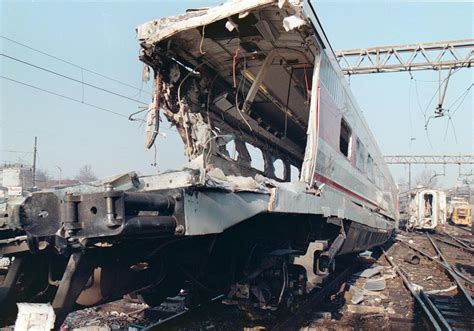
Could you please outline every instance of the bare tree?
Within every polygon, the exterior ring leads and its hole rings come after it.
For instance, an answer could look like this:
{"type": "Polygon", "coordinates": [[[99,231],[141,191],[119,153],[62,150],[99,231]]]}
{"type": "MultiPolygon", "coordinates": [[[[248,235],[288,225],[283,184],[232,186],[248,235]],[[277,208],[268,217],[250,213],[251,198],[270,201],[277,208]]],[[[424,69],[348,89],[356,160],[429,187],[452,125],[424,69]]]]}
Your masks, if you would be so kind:
{"type": "Polygon", "coordinates": [[[416,185],[428,188],[435,189],[439,187],[439,176],[433,171],[426,169],[419,173],[415,180],[416,185]]]}
{"type": "Polygon", "coordinates": [[[83,183],[91,182],[97,180],[97,176],[93,173],[92,168],[90,165],[83,165],[79,170],[78,175],[75,176],[75,179],[83,183]]]}

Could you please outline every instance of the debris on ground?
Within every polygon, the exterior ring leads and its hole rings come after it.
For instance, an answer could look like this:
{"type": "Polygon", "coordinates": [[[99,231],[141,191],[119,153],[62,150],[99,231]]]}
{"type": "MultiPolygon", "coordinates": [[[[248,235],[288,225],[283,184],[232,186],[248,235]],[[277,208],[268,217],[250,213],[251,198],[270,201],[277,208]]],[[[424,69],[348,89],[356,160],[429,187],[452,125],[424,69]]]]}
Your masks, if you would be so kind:
{"type": "Polygon", "coordinates": [[[41,331],[48,331],[53,329],[55,320],[55,314],[53,309],[50,304],[37,303],[17,303],[18,311],[17,318],[15,324],[15,331],[26,331],[30,330],[41,331]]]}

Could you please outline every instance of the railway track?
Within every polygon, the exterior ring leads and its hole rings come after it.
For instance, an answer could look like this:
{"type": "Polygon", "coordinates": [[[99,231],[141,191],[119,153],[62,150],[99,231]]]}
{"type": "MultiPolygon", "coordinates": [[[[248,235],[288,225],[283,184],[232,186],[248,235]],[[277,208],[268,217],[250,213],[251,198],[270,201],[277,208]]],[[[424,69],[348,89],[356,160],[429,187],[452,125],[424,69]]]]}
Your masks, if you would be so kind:
{"type": "Polygon", "coordinates": [[[442,234],[428,235],[416,237],[416,243],[398,239],[397,245],[405,246],[421,257],[419,264],[410,264],[405,259],[406,250],[392,250],[393,254],[386,258],[394,267],[404,282],[406,287],[411,291],[418,304],[423,310],[427,319],[435,330],[474,330],[474,319],[473,284],[474,276],[472,272],[474,268],[473,253],[451,237],[442,234]]]}
{"type": "Polygon", "coordinates": [[[172,314],[163,315],[152,320],[147,320],[143,322],[130,325],[129,330],[172,330],[185,329],[190,330],[203,329],[210,325],[217,324],[219,329],[224,329],[228,327],[232,329],[241,329],[250,328],[272,330],[285,330],[292,329],[303,321],[307,312],[316,307],[326,298],[337,291],[340,285],[345,282],[360,264],[351,264],[353,265],[342,266],[324,283],[324,287],[309,294],[298,306],[295,310],[276,314],[272,314],[261,320],[252,321],[248,315],[232,306],[227,306],[220,303],[222,295],[201,303],[191,308],[187,308],[172,314]]]}
{"type": "Polygon", "coordinates": [[[292,311],[273,313],[261,319],[253,320],[245,313],[232,306],[223,305],[217,297],[189,308],[178,310],[172,313],[156,314],[157,307],[149,309],[155,311],[155,316],[151,318],[144,312],[145,317],[139,318],[129,326],[131,330],[194,330],[211,329],[284,330],[317,327],[360,329],[370,329],[419,330],[423,329],[446,330],[474,330],[474,312],[472,304],[474,272],[474,260],[470,248],[470,240],[454,234],[439,233],[433,234],[407,233],[398,236],[397,240],[385,246],[386,253],[381,255],[375,249],[370,264],[359,264],[343,262],[338,263],[339,268],[326,281],[323,288],[309,295],[292,311]],[[386,288],[377,296],[383,300],[374,303],[374,297],[367,297],[361,305],[351,303],[351,297],[348,292],[348,285],[361,287],[366,281],[359,278],[355,272],[373,267],[373,265],[382,265],[385,269],[381,276],[386,278],[386,288]],[[421,259],[418,264],[408,263],[405,259],[408,253],[415,254],[421,259]],[[357,313],[355,308],[371,308],[379,308],[379,312],[357,313]],[[345,287],[340,286],[345,282],[345,287]]]}

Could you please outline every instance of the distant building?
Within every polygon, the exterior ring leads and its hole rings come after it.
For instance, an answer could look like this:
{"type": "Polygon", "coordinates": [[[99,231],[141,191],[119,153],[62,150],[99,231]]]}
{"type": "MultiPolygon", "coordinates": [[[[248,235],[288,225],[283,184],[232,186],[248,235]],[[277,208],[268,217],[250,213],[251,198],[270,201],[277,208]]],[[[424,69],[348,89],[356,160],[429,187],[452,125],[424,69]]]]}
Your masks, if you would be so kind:
{"type": "Polygon", "coordinates": [[[12,196],[21,196],[24,191],[29,191],[33,186],[33,181],[32,170],[31,166],[18,163],[11,164],[4,164],[0,169],[0,186],[7,188],[7,195],[12,196]]]}

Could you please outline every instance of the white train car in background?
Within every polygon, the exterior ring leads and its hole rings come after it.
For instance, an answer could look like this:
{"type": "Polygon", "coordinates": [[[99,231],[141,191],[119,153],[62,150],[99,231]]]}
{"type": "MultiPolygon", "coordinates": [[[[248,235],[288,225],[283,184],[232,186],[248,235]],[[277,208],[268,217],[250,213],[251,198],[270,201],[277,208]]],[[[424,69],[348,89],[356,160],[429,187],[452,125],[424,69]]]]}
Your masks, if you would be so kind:
{"type": "Polygon", "coordinates": [[[408,221],[407,228],[412,230],[416,229],[421,230],[432,230],[441,225],[445,225],[446,221],[447,210],[446,201],[446,195],[444,191],[422,188],[421,189],[417,189],[410,193],[410,201],[408,207],[408,213],[409,217],[408,221]]]}

